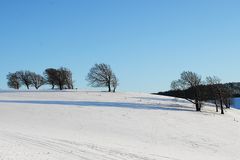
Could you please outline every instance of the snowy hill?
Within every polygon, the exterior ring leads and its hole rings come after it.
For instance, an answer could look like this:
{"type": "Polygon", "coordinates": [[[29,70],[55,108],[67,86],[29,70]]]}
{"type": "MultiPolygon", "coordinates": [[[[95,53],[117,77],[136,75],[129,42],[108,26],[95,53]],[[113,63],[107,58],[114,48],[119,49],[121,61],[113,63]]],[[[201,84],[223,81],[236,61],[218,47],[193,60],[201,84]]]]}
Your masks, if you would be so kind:
{"type": "Polygon", "coordinates": [[[214,112],[214,108],[209,107],[205,107],[201,113],[194,112],[194,106],[185,100],[168,97],[139,93],[122,93],[86,92],[67,91],[69,92],[0,92],[0,160],[240,160],[240,111],[233,109],[227,110],[225,116],[214,112]]]}

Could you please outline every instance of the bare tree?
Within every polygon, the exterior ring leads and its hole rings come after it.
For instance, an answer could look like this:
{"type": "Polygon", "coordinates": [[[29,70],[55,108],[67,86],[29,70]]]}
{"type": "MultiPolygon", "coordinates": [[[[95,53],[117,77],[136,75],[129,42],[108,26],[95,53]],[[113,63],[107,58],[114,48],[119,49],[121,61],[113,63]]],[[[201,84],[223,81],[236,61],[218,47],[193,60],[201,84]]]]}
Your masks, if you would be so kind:
{"type": "Polygon", "coordinates": [[[58,71],[57,69],[57,74],[56,81],[57,79],[56,83],[57,81],[56,85],[60,88],[58,89],[62,90],[64,89],[65,80],[64,71],[60,69],[58,71]]]}
{"type": "Polygon", "coordinates": [[[221,112],[221,114],[224,114],[224,109],[223,105],[225,104],[226,108],[228,108],[230,107],[230,103],[231,99],[230,101],[232,94],[231,89],[227,87],[227,85],[222,84],[220,79],[219,78],[215,76],[211,77],[210,76],[206,78],[208,85],[212,86],[211,87],[211,90],[214,96],[216,108],[217,113],[218,111],[218,103],[220,104],[221,112]]]}
{"type": "Polygon", "coordinates": [[[58,73],[57,69],[51,68],[49,68],[45,70],[44,74],[45,80],[46,78],[47,84],[48,84],[52,86],[52,89],[54,89],[56,84],[57,84],[57,79],[58,73]]]}
{"type": "Polygon", "coordinates": [[[65,88],[69,89],[73,89],[72,73],[69,69],[62,67],[61,68],[57,70],[57,75],[56,80],[57,78],[57,84],[56,84],[59,88],[61,90],[65,88]]]}
{"type": "MultiPolygon", "coordinates": [[[[220,98],[221,96],[221,90],[220,86],[221,82],[220,78],[219,78],[215,76],[208,76],[206,79],[206,81],[209,86],[211,90],[211,91],[214,101],[216,108],[216,112],[218,112],[218,107],[219,109],[218,103],[219,99],[221,101],[222,98],[220,98]]],[[[222,104],[221,107],[222,109],[222,104]]]]}
{"type": "Polygon", "coordinates": [[[29,71],[17,71],[16,73],[20,80],[23,86],[24,84],[27,88],[28,90],[29,88],[32,84],[31,74],[33,74],[29,71]]]}
{"type": "Polygon", "coordinates": [[[226,89],[224,85],[222,84],[219,84],[215,85],[218,97],[220,102],[221,114],[224,114],[224,109],[223,105],[224,103],[224,99],[225,89],[226,89]]]}
{"type": "Polygon", "coordinates": [[[17,89],[18,90],[21,86],[21,81],[17,73],[9,73],[7,76],[8,83],[7,83],[10,88],[17,89]]]}
{"type": "Polygon", "coordinates": [[[72,72],[68,69],[64,67],[62,67],[58,69],[50,68],[46,69],[44,73],[46,80],[48,84],[52,85],[52,89],[56,88],[55,87],[55,85],[56,87],[57,85],[60,90],[67,89],[72,89],[74,88],[73,83],[72,76],[72,72]]]}
{"type": "Polygon", "coordinates": [[[182,86],[181,80],[176,80],[172,81],[170,88],[171,86],[171,90],[181,90],[185,87],[182,86]]]}
{"type": "Polygon", "coordinates": [[[30,75],[31,79],[32,85],[38,90],[40,87],[46,83],[46,81],[43,76],[40,75],[33,72],[32,71],[30,75]]]}
{"type": "MultiPolygon", "coordinates": [[[[116,82],[118,81],[111,68],[109,65],[103,63],[101,64],[96,64],[91,68],[89,73],[88,74],[86,79],[92,87],[108,87],[108,91],[111,92],[112,82],[116,82]],[[116,78],[115,79],[115,80],[112,79],[116,78]]],[[[114,85],[116,91],[116,87],[118,86],[118,83],[115,83],[114,85]]]]}
{"type": "Polygon", "coordinates": [[[233,91],[229,86],[225,84],[225,86],[223,83],[223,89],[222,87],[223,93],[223,102],[226,107],[226,108],[230,108],[231,104],[231,100],[233,96],[233,91]]]}
{"type": "Polygon", "coordinates": [[[65,78],[65,84],[67,89],[73,89],[74,87],[73,82],[74,84],[72,77],[72,73],[69,69],[65,68],[60,68],[60,70],[62,70],[63,75],[65,78]]]}
{"type": "Polygon", "coordinates": [[[116,90],[116,89],[119,85],[119,81],[115,74],[114,73],[112,77],[111,86],[113,87],[113,91],[115,94],[116,90]]]}
{"type": "Polygon", "coordinates": [[[201,104],[200,89],[199,85],[200,86],[202,82],[201,81],[201,76],[193,72],[187,71],[183,71],[185,72],[182,72],[180,79],[176,81],[173,81],[171,85],[172,89],[177,89],[184,90],[186,92],[185,99],[186,99],[192,103],[195,104],[196,108],[196,111],[201,111],[201,104]],[[190,97],[192,98],[189,98],[190,97]]]}

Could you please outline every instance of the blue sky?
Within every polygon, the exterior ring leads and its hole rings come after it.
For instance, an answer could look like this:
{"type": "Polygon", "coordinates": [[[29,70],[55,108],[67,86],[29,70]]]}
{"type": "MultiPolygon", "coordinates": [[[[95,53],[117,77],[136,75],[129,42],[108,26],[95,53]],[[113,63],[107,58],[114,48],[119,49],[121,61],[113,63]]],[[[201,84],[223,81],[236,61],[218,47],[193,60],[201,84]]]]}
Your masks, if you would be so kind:
{"type": "Polygon", "coordinates": [[[57,68],[63,66],[70,68],[73,72],[76,87],[81,88],[87,88],[86,75],[93,64],[102,62],[110,64],[120,80],[120,85],[119,89],[122,91],[132,91],[155,92],[168,89],[171,81],[177,79],[182,71],[189,70],[199,73],[204,77],[208,75],[218,75],[224,82],[233,81],[240,81],[239,71],[240,51],[240,1],[234,0],[134,0],[20,0],[0,0],[0,53],[1,57],[0,70],[0,88],[6,89],[6,73],[18,70],[31,70],[41,74],[45,68],[52,67],[57,68]]]}

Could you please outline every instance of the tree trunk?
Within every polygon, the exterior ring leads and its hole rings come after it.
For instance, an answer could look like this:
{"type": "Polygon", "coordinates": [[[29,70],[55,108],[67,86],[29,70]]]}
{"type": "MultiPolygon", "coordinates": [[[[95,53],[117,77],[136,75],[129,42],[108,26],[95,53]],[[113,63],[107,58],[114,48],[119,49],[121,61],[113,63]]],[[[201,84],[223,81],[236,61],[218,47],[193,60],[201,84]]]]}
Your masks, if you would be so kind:
{"type": "Polygon", "coordinates": [[[195,91],[195,99],[196,111],[201,111],[201,106],[199,100],[199,95],[198,90],[195,86],[194,93],[195,91]]]}
{"type": "Polygon", "coordinates": [[[52,90],[56,87],[54,86],[56,85],[52,84],[52,90]]]}
{"type": "Polygon", "coordinates": [[[196,100],[195,103],[196,107],[196,111],[201,111],[201,106],[198,100],[196,100]]]}
{"type": "Polygon", "coordinates": [[[221,99],[220,101],[221,113],[222,114],[224,114],[223,105],[223,103],[221,99]]]}
{"type": "Polygon", "coordinates": [[[108,88],[108,92],[111,92],[111,85],[109,83],[108,88]]]}
{"type": "Polygon", "coordinates": [[[218,112],[218,109],[217,100],[215,100],[216,112],[218,112]]]}

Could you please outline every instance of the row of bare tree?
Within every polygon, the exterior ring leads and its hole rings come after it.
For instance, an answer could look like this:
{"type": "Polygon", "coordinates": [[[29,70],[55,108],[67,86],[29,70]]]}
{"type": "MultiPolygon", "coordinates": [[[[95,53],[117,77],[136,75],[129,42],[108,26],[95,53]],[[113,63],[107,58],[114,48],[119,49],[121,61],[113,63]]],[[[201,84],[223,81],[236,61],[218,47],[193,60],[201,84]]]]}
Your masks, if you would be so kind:
{"type": "Polygon", "coordinates": [[[230,108],[230,104],[232,95],[231,87],[230,89],[227,85],[221,83],[221,81],[218,77],[214,76],[210,77],[212,76],[207,77],[205,81],[202,81],[202,80],[201,76],[196,73],[188,71],[185,71],[181,74],[180,79],[176,80],[171,83],[171,89],[173,90],[168,92],[168,95],[172,95],[177,97],[184,98],[191,102],[191,103],[195,104],[196,110],[197,111],[201,111],[202,106],[203,102],[214,102],[214,103],[216,107],[216,112],[218,112],[218,108],[221,108],[221,114],[224,114],[224,104],[226,108],[230,108]]]}
{"type": "MultiPolygon", "coordinates": [[[[34,72],[28,71],[18,71],[14,73],[10,73],[7,75],[8,85],[11,88],[16,89],[20,89],[21,86],[26,86],[28,90],[30,87],[34,87],[37,89],[46,84],[51,85],[52,89],[55,89],[55,87],[59,88],[60,90],[67,89],[72,89],[74,88],[72,76],[72,72],[68,69],[63,67],[59,68],[60,69],[49,68],[44,71],[43,75],[38,74],[34,72]]],[[[95,64],[90,70],[88,74],[86,79],[89,83],[90,86],[95,87],[107,87],[109,92],[113,91],[114,92],[115,92],[118,85],[119,85],[119,81],[109,65],[102,63],[100,64],[95,64]]]]}
{"type": "Polygon", "coordinates": [[[50,68],[49,68],[45,70],[43,75],[37,74],[37,73],[26,70],[27,71],[18,71],[14,73],[10,73],[7,75],[8,85],[11,88],[16,89],[20,89],[21,86],[26,86],[27,89],[30,89],[31,86],[36,88],[37,89],[46,84],[52,85],[52,89],[54,89],[56,85],[60,90],[65,89],[73,89],[73,86],[72,73],[69,69],[62,67],[58,69],[50,68]]]}

